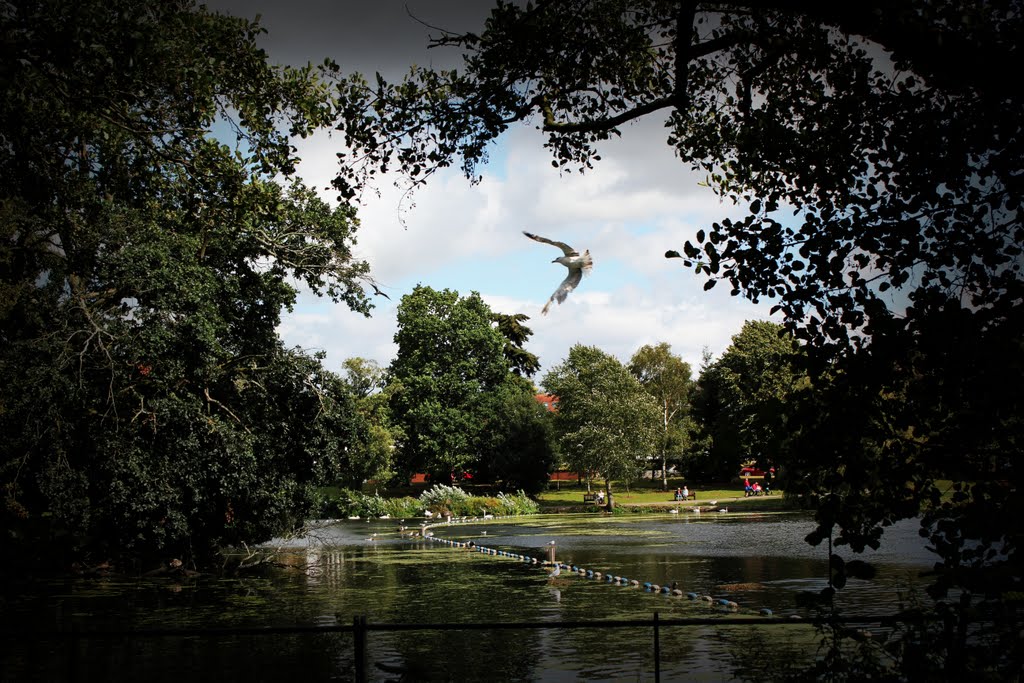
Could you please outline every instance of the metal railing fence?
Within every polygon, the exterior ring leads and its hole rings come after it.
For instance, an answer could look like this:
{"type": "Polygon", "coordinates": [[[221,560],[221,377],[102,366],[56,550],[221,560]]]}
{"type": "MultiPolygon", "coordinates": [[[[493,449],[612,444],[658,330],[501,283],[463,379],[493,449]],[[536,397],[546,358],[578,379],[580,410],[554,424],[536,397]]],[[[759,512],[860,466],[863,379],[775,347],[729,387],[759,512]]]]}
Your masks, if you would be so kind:
{"type": "Polygon", "coordinates": [[[195,628],[154,628],[87,630],[75,629],[54,632],[4,631],[0,637],[11,640],[54,639],[76,641],[83,640],[177,638],[192,637],[216,638],[240,636],[254,637],[278,635],[353,634],[354,680],[363,683],[368,680],[366,664],[369,634],[375,632],[542,630],[651,628],[654,682],[661,681],[661,629],[666,628],[681,628],[705,626],[768,627],[803,625],[818,627],[891,627],[895,625],[936,621],[937,617],[898,615],[876,615],[857,617],[800,617],[778,618],[726,617],[663,618],[656,610],[650,619],[573,620],[565,621],[434,623],[370,623],[366,616],[354,616],[351,624],[253,627],[195,628]]]}

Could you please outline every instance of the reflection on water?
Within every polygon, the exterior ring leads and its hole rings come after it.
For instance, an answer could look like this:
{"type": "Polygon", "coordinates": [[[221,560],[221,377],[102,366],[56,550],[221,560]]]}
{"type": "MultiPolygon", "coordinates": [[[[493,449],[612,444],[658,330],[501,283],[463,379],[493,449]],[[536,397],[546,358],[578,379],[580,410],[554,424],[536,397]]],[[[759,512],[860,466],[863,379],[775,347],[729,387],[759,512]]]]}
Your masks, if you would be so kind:
{"type": "MultiPolygon", "coordinates": [[[[802,540],[812,526],[807,517],[795,515],[728,515],[617,517],[574,515],[434,527],[436,536],[544,558],[549,541],[554,541],[559,560],[584,568],[679,588],[738,602],[739,612],[724,612],[712,604],[584,578],[567,571],[552,579],[542,566],[400,536],[393,521],[340,522],[286,548],[279,565],[261,577],[231,580],[75,580],[24,587],[4,605],[9,621],[37,631],[85,631],[118,628],[208,628],[351,624],[355,616],[365,615],[370,624],[456,624],[649,619],[656,610],[662,618],[747,614],[756,620],[759,608],[770,608],[777,615],[802,614],[793,601],[797,592],[822,589],[827,565],[824,548],[810,548],[802,540]]],[[[637,680],[653,675],[651,629],[632,629],[405,631],[371,632],[368,649],[372,680],[637,680]]],[[[19,680],[150,680],[206,679],[215,670],[219,680],[264,680],[297,671],[312,672],[315,680],[350,680],[352,673],[352,641],[348,634],[261,637],[169,638],[139,641],[83,640],[70,649],[66,641],[40,641],[4,657],[0,663],[19,680]]],[[[888,530],[883,547],[870,557],[880,569],[872,582],[852,580],[836,601],[844,614],[889,613],[932,561],[910,521],[888,530]]],[[[748,656],[751,628],[701,626],[661,629],[661,669],[671,681],[671,672],[730,679],[748,656]]],[[[787,625],[763,636],[768,639],[808,637],[807,628],[787,625]]]]}

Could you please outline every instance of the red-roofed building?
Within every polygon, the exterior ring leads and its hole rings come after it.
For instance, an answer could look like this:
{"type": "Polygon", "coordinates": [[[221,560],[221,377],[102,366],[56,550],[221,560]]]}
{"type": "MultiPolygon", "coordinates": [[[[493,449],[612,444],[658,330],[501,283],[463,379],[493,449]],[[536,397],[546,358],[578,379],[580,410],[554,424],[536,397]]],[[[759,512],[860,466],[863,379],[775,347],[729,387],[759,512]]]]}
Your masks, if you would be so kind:
{"type": "Polygon", "coordinates": [[[549,394],[536,394],[535,399],[544,405],[548,411],[553,412],[557,411],[557,405],[558,401],[557,397],[549,394]]]}
{"type": "MultiPolygon", "coordinates": [[[[549,480],[557,485],[562,482],[577,482],[580,478],[578,473],[563,470],[559,470],[549,474],[549,480]]],[[[550,394],[541,393],[535,395],[536,400],[545,406],[549,412],[557,412],[558,398],[550,394]]]]}

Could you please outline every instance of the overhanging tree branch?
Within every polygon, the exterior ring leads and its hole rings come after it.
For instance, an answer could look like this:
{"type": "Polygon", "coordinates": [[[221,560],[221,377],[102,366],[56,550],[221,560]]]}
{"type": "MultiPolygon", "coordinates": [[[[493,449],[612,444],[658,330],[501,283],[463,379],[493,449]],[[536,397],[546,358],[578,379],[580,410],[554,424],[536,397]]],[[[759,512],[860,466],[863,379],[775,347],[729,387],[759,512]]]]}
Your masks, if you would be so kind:
{"type": "Polygon", "coordinates": [[[578,122],[557,122],[548,103],[543,104],[544,124],[543,129],[546,131],[564,133],[606,131],[624,123],[665,108],[685,106],[685,97],[682,101],[674,95],[657,99],[614,116],[578,122]]]}
{"type": "MultiPolygon", "coordinates": [[[[892,52],[895,57],[905,59],[913,65],[914,71],[935,84],[959,90],[970,89],[992,97],[1020,96],[1020,86],[1005,78],[1005,74],[1017,71],[1024,65],[1024,53],[1018,49],[1006,49],[1006,44],[998,41],[979,43],[959,30],[960,26],[953,24],[945,26],[920,15],[920,3],[904,0],[824,3],[817,0],[724,0],[714,4],[719,8],[730,6],[803,15],[836,28],[847,34],[860,36],[892,52]]],[[[961,14],[966,17],[968,12],[965,8],[961,14]]]]}

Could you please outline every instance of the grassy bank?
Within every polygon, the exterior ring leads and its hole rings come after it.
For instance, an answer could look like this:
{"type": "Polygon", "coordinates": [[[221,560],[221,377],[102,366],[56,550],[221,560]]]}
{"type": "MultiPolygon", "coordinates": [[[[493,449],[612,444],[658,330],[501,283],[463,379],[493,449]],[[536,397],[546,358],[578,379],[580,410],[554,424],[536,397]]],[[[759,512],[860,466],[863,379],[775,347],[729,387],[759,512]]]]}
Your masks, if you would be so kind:
{"type": "MultiPolygon", "coordinates": [[[[562,482],[559,486],[529,497],[516,494],[495,493],[487,487],[424,486],[379,490],[375,487],[366,487],[362,492],[330,487],[321,488],[317,516],[333,518],[351,516],[374,517],[418,517],[427,509],[439,514],[470,515],[489,513],[503,515],[570,512],[597,512],[600,508],[592,503],[585,503],[583,498],[587,485],[574,482],[562,482]]],[[[616,482],[612,488],[616,509],[623,513],[663,513],[675,507],[684,512],[698,506],[705,511],[727,507],[730,511],[753,510],[768,512],[792,508],[784,501],[781,489],[775,489],[771,495],[744,497],[742,485],[735,482],[719,482],[690,488],[691,496],[687,502],[675,502],[673,492],[683,485],[683,479],[669,481],[669,490],[663,492],[660,481],[645,480],[631,485],[628,490],[616,482]]],[[[604,490],[604,482],[593,482],[592,491],[604,490]]]]}
{"type": "MultiPolygon", "coordinates": [[[[629,490],[614,484],[612,490],[616,507],[630,512],[663,512],[673,508],[687,510],[696,506],[705,509],[712,507],[719,508],[726,507],[730,510],[747,510],[770,511],[790,509],[784,501],[782,490],[776,489],[770,494],[744,498],[743,487],[730,483],[713,483],[704,488],[691,488],[690,501],[678,502],[673,499],[675,489],[682,486],[682,481],[677,482],[669,481],[669,491],[662,491],[660,482],[643,482],[638,486],[631,486],[629,490]]],[[[558,488],[545,491],[536,496],[541,512],[576,511],[590,511],[599,509],[592,503],[584,503],[583,496],[587,489],[585,484],[562,484],[558,488]]],[[[603,490],[603,483],[593,485],[593,491],[603,490]]]]}

